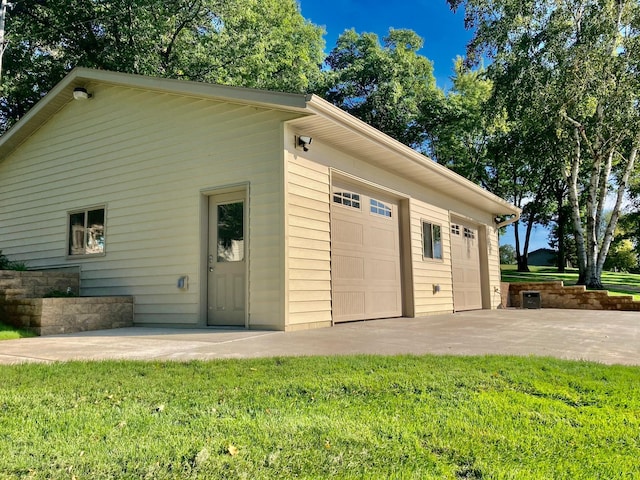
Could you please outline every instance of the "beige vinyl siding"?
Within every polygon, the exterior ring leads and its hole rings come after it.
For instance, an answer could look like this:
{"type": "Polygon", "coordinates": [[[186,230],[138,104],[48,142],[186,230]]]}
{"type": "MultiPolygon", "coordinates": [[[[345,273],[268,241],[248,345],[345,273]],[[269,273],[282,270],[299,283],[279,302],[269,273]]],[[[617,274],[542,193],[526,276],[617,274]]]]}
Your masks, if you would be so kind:
{"type": "Polygon", "coordinates": [[[287,243],[286,247],[287,263],[287,329],[294,329],[306,324],[331,323],[331,275],[330,250],[329,178],[329,172],[327,168],[290,154],[287,158],[286,189],[287,243]]]}
{"type": "Polygon", "coordinates": [[[497,230],[493,225],[486,228],[486,235],[488,262],[489,271],[488,274],[489,278],[490,308],[498,308],[501,303],[500,286],[501,282],[500,260],[499,253],[499,239],[497,230]]]}
{"type": "Polygon", "coordinates": [[[82,295],[135,295],[135,321],[139,324],[199,324],[200,319],[200,292],[201,246],[201,192],[239,183],[250,184],[249,219],[249,272],[248,279],[250,326],[281,324],[283,315],[281,308],[282,282],[273,280],[282,263],[280,215],[282,210],[282,122],[292,115],[265,109],[120,87],[96,84],[90,87],[95,97],[85,102],[71,102],[65,107],[0,165],[0,247],[11,259],[27,261],[31,267],[80,265],[82,295]],[[79,259],[66,257],[67,211],[94,206],[106,205],[106,256],[79,259]],[[189,275],[189,289],[183,292],[176,287],[178,276],[189,275]]]}
{"type": "MultiPolygon", "coordinates": [[[[315,165],[314,170],[323,174],[331,168],[387,190],[401,198],[409,198],[410,224],[410,239],[413,276],[413,285],[404,285],[403,288],[412,288],[414,293],[415,315],[419,316],[453,311],[453,293],[451,271],[450,227],[450,215],[455,214],[471,219],[481,224],[488,224],[487,232],[491,232],[493,219],[490,214],[460,200],[451,198],[445,193],[434,190],[367,163],[366,152],[357,157],[332,147],[328,144],[315,139],[308,152],[297,151],[292,141],[296,132],[290,131],[287,137],[291,141],[286,145],[291,159],[295,157],[298,164],[315,165]],[[422,220],[442,225],[443,261],[422,259],[422,220]],[[440,292],[433,293],[433,284],[440,285],[440,292]]],[[[491,281],[491,290],[493,292],[498,266],[497,244],[489,242],[489,248],[493,248],[493,253],[489,253],[491,281]]],[[[305,246],[317,234],[306,232],[310,237],[300,240],[305,246]]],[[[325,288],[320,281],[317,285],[305,284],[308,288],[325,288]]],[[[297,186],[289,185],[298,193],[305,195],[305,191],[297,186]]],[[[320,200],[325,193],[314,192],[314,198],[320,200]]],[[[324,248],[324,243],[319,243],[316,248],[324,248]]]]}
{"type": "Polygon", "coordinates": [[[416,316],[453,311],[453,293],[451,269],[451,256],[449,215],[448,211],[434,206],[418,199],[411,199],[410,204],[411,228],[411,246],[414,278],[413,280],[415,311],[416,316]],[[424,221],[441,227],[443,260],[423,258],[423,240],[422,225],[424,221]],[[440,286],[440,292],[434,292],[434,284],[440,286]]]}

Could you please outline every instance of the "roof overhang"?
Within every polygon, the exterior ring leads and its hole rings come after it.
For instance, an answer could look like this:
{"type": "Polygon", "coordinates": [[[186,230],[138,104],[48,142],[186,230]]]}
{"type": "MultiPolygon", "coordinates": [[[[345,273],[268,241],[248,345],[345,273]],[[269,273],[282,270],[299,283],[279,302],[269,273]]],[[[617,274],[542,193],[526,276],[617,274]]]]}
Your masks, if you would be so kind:
{"type": "Polygon", "coordinates": [[[434,161],[315,95],[292,94],[180,80],[135,75],[95,69],[75,68],[8,131],[0,137],[0,163],[4,159],[67,104],[73,100],[73,92],[76,87],[83,87],[90,90],[91,85],[106,84],[249,105],[283,111],[298,113],[300,117],[288,122],[307,134],[322,139],[341,150],[358,157],[365,157],[368,162],[455,198],[459,198],[486,212],[496,215],[511,215],[519,219],[520,209],[434,161]]]}
{"type": "Polygon", "coordinates": [[[279,110],[305,113],[307,95],[283,93],[277,92],[172,79],[143,76],[96,69],[75,68],[52,89],[23,117],[9,130],[0,137],[0,163],[23,142],[67,104],[73,100],[73,92],[76,87],[88,88],[92,84],[99,83],[173,94],[218,100],[279,110]]]}
{"type": "Polygon", "coordinates": [[[483,211],[489,212],[495,215],[509,215],[516,216],[509,221],[514,221],[520,216],[521,210],[505,200],[491,193],[474,183],[349,114],[316,95],[311,95],[307,102],[308,110],[315,114],[288,121],[296,128],[317,139],[325,139],[337,148],[360,158],[365,157],[367,161],[385,170],[392,172],[450,196],[461,199],[483,211]]]}

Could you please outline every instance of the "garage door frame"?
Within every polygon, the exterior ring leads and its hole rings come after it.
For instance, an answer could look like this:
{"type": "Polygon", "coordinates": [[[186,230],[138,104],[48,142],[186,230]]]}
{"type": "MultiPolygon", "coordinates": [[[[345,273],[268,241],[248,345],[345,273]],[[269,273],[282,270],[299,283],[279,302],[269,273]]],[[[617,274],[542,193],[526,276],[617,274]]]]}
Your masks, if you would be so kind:
{"type": "Polygon", "coordinates": [[[484,230],[480,224],[452,214],[450,220],[451,263],[452,279],[453,307],[454,311],[478,310],[484,307],[487,283],[485,278],[486,266],[486,256],[482,252],[483,245],[487,242],[482,242],[484,230]],[[470,269],[473,264],[474,269],[470,269]],[[460,250],[456,251],[459,246],[460,250]]]}
{"type": "Polygon", "coordinates": [[[332,171],[330,191],[332,245],[331,249],[332,267],[332,323],[336,323],[369,319],[397,317],[409,314],[414,310],[408,306],[412,305],[413,299],[407,285],[407,276],[411,276],[409,246],[409,235],[405,233],[408,226],[408,199],[397,192],[391,190],[341,172],[332,171]],[[336,303],[336,294],[339,290],[340,279],[336,278],[335,252],[340,250],[335,241],[335,219],[334,212],[345,207],[334,203],[334,190],[348,190],[362,194],[367,203],[362,205],[362,211],[363,221],[371,215],[368,197],[393,203],[397,226],[396,236],[397,240],[397,258],[399,270],[397,273],[399,309],[392,315],[384,313],[372,315],[368,312],[360,317],[339,316],[336,311],[339,307],[336,303]]]}

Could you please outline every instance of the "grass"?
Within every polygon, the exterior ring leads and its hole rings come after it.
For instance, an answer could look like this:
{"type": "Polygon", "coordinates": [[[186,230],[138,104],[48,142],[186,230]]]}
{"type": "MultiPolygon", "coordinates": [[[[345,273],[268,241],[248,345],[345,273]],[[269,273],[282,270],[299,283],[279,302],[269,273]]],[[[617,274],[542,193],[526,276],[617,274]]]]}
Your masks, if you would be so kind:
{"type": "MultiPolygon", "coordinates": [[[[502,277],[502,281],[514,283],[521,282],[556,281],[563,280],[565,285],[576,285],[578,278],[578,269],[567,269],[565,273],[559,273],[556,267],[544,267],[530,266],[530,272],[518,272],[516,265],[501,265],[502,277]]],[[[602,282],[605,288],[613,295],[632,295],[636,301],[640,301],[640,275],[628,273],[612,272],[603,272],[602,277],[602,282]]]]}
{"type": "Polygon", "coordinates": [[[30,331],[23,329],[19,329],[12,326],[6,325],[0,322],[0,341],[5,340],[9,340],[14,339],[32,337],[36,335],[30,331]]]}
{"type": "Polygon", "coordinates": [[[549,479],[640,478],[640,368],[536,358],[403,356],[399,357],[327,357],[174,363],[112,362],[0,366],[0,478],[73,479],[108,478],[219,478],[284,479],[288,478],[505,479],[549,479]]]}

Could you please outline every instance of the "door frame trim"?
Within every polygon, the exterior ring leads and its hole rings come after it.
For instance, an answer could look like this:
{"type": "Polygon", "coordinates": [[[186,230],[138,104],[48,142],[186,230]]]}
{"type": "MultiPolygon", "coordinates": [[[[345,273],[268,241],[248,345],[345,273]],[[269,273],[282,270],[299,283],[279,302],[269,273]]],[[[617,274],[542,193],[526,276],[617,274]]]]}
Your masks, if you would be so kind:
{"type": "Polygon", "coordinates": [[[200,296],[199,303],[200,305],[198,326],[212,328],[227,328],[208,325],[208,253],[209,231],[209,198],[218,195],[244,192],[244,196],[245,248],[245,321],[244,328],[249,328],[250,323],[249,300],[249,289],[250,239],[249,216],[250,210],[250,182],[247,181],[215,187],[201,189],[199,193],[199,201],[200,251],[199,272],[200,296]]]}

